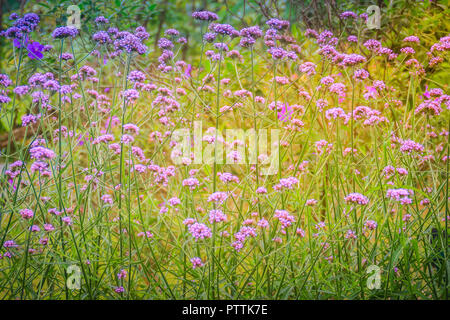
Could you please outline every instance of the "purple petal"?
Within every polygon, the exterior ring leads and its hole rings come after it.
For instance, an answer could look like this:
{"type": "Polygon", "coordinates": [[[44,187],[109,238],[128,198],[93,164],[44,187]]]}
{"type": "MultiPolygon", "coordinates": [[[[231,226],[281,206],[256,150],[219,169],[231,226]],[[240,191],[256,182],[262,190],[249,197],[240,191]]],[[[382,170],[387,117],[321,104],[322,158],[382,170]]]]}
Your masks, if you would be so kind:
{"type": "Polygon", "coordinates": [[[184,75],[188,78],[192,77],[191,76],[191,72],[192,68],[191,64],[188,64],[188,65],[185,71],[184,75]]]}
{"type": "Polygon", "coordinates": [[[19,40],[15,38],[13,41],[14,46],[18,48],[22,47],[21,46],[21,44],[19,40]]]}

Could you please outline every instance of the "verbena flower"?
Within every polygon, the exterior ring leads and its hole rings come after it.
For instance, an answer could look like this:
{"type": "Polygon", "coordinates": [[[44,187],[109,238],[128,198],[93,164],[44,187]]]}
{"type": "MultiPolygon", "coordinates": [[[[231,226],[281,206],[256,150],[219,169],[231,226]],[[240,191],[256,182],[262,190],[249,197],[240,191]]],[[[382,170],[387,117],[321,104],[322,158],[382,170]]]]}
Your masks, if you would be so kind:
{"type": "Polygon", "coordinates": [[[288,28],[290,25],[289,21],[285,20],[281,20],[276,18],[274,18],[269,20],[265,23],[268,25],[272,28],[279,30],[283,30],[288,28]]]}
{"type": "Polygon", "coordinates": [[[76,37],[79,33],[78,29],[76,27],[72,26],[64,26],[62,27],[57,27],[52,33],[52,37],[56,39],[72,38],[76,37]]]}
{"type": "Polygon", "coordinates": [[[197,11],[192,13],[192,17],[197,20],[206,21],[214,21],[218,19],[217,13],[216,15],[215,13],[208,11],[197,11]]]}
{"type": "Polygon", "coordinates": [[[357,193],[351,193],[345,197],[344,200],[348,203],[350,203],[362,205],[367,205],[368,203],[369,202],[367,197],[361,194],[357,193]]]}
{"type": "Polygon", "coordinates": [[[200,223],[196,222],[190,225],[189,226],[189,231],[196,241],[200,239],[210,238],[212,235],[211,229],[206,226],[207,225],[200,223]]]}

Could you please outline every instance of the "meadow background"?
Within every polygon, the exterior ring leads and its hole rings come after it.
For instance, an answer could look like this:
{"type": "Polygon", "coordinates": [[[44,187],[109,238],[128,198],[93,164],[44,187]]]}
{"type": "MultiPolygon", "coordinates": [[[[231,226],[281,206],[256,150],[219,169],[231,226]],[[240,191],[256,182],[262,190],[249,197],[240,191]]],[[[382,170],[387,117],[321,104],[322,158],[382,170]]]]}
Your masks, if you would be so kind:
{"type": "Polygon", "coordinates": [[[448,255],[450,112],[449,84],[450,12],[446,1],[123,1],[2,1],[0,8],[0,166],[0,299],[448,299],[449,260],[448,255]],[[224,146],[223,163],[196,163],[190,154],[174,162],[180,143],[171,133],[181,128],[193,133],[196,120],[202,123],[203,141],[190,141],[210,150],[224,146]],[[267,151],[258,150],[256,165],[248,162],[251,155],[240,147],[252,144],[243,136],[224,141],[226,129],[280,129],[278,138],[267,137],[267,151]],[[367,29],[366,8],[375,3],[381,10],[381,28],[367,29]],[[75,4],[80,8],[80,29],[67,28],[68,6],[75,4]],[[272,159],[276,162],[276,174],[264,175],[272,159]],[[276,158],[269,156],[275,145],[280,148],[276,158]],[[25,27],[20,35],[16,27],[25,27]]]}

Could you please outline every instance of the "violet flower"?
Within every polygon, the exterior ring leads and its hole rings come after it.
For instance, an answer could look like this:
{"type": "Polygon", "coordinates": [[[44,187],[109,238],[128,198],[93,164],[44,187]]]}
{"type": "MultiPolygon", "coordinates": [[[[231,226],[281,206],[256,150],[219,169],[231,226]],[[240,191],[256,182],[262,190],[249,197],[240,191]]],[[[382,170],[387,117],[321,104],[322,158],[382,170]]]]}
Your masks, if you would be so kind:
{"type": "Polygon", "coordinates": [[[45,47],[37,41],[29,41],[29,40],[28,36],[25,36],[24,39],[23,44],[19,39],[15,38],[13,41],[14,46],[18,48],[22,48],[22,45],[27,49],[29,58],[32,59],[42,59],[43,57],[43,52],[45,47]]]}
{"type": "Polygon", "coordinates": [[[192,76],[191,74],[192,68],[191,64],[188,64],[184,73],[184,74],[186,78],[191,78],[192,76]]]}
{"type": "Polygon", "coordinates": [[[284,104],[278,112],[278,119],[283,122],[287,122],[286,121],[291,119],[293,112],[293,110],[291,106],[290,107],[287,103],[285,104],[284,104]]]}

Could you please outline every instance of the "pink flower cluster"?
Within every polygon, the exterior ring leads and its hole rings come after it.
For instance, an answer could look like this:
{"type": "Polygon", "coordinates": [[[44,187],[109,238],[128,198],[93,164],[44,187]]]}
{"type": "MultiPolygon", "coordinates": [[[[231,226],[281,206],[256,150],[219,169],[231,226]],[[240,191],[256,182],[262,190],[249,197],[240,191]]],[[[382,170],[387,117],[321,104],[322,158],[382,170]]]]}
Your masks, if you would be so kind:
{"type": "Polygon", "coordinates": [[[343,199],[348,203],[350,203],[362,205],[367,205],[369,201],[367,197],[359,193],[350,193],[343,199]]]}
{"type": "Polygon", "coordinates": [[[409,197],[414,195],[414,191],[409,189],[388,189],[386,195],[387,197],[400,202],[403,205],[412,203],[412,199],[409,197]]]}

